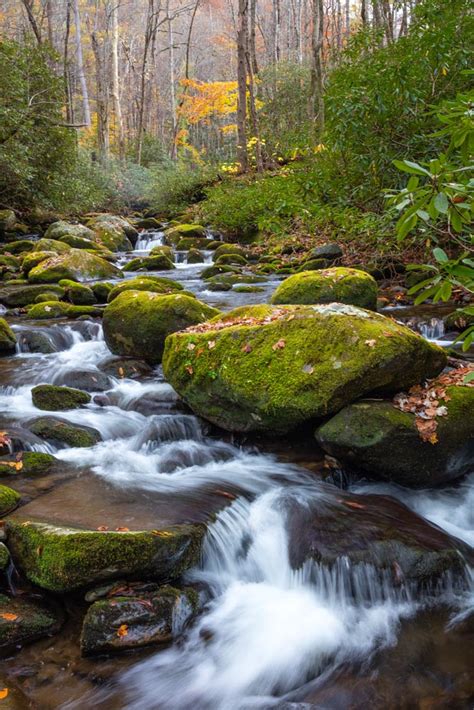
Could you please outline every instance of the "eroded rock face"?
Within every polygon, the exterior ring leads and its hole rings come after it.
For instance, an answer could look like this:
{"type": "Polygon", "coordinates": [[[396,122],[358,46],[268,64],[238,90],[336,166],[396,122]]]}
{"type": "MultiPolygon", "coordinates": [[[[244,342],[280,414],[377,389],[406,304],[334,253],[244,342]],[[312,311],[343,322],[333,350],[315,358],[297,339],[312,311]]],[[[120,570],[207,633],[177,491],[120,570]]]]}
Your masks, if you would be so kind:
{"type": "Polygon", "coordinates": [[[217,315],[220,312],[189,296],[179,294],[163,295],[146,291],[126,291],[113,300],[106,308],[104,314],[104,336],[107,344],[113,353],[140,358],[151,364],[156,364],[161,361],[165,340],[169,334],[194,324],[201,323],[217,315]]]}
{"type": "Polygon", "coordinates": [[[285,306],[281,307],[259,306],[239,308],[202,326],[168,336],[163,357],[163,368],[167,379],[195,413],[230,431],[266,431],[270,433],[286,432],[305,422],[325,417],[369,392],[396,391],[439,373],[447,361],[443,351],[406,328],[383,316],[350,306],[331,304],[311,307],[285,306]]]}
{"type": "Polygon", "coordinates": [[[337,267],[326,269],[306,271],[290,276],[278,286],[271,299],[272,304],[314,304],[338,302],[372,310],[376,310],[377,302],[377,284],[374,278],[367,273],[356,269],[337,267]]]}
{"type": "Polygon", "coordinates": [[[353,470],[367,474],[374,478],[391,481],[407,486],[430,487],[447,483],[474,470],[474,387],[454,386],[446,388],[447,399],[439,404],[447,409],[447,414],[437,417],[436,443],[422,440],[415,424],[415,415],[398,409],[391,402],[379,401],[362,401],[349,405],[316,430],[316,438],[321,447],[353,470]]]}
{"type": "Polygon", "coordinates": [[[164,582],[180,577],[183,572],[198,562],[205,528],[199,525],[183,525],[152,531],[99,531],[55,526],[42,522],[9,517],[7,524],[7,531],[9,548],[15,563],[31,581],[44,589],[56,592],[67,592],[110,579],[143,577],[164,582]],[[37,549],[42,549],[42,554],[38,557],[37,549]]]}

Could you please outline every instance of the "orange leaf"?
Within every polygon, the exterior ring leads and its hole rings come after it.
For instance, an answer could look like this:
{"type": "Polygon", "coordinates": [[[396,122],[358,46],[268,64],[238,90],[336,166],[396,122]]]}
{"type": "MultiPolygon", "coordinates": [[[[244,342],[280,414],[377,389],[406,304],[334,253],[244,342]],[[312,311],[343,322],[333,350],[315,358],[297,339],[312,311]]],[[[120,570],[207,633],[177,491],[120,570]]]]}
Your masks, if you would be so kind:
{"type": "Polygon", "coordinates": [[[126,624],[122,624],[117,631],[117,636],[120,638],[124,637],[128,635],[128,627],[126,624]]]}
{"type": "Polygon", "coordinates": [[[4,613],[0,613],[0,617],[8,621],[15,621],[18,617],[18,615],[11,613],[6,612],[4,613]]]}
{"type": "Polygon", "coordinates": [[[8,688],[2,688],[4,689],[0,689],[0,700],[6,699],[9,693],[9,692],[8,688]]]}
{"type": "Polygon", "coordinates": [[[366,508],[366,506],[362,504],[360,504],[354,501],[343,501],[346,506],[356,509],[362,509],[366,508]]]}
{"type": "Polygon", "coordinates": [[[97,526],[97,531],[107,531],[109,530],[108,526],[102,525],[98,527],[97,526]]]}
{"type": "Polygon", "coordinates": [[[117,527],[116,526],[115,531],[122,532],[129,532],[129,528],[127,527],[117,527]]]}
{"type": "Polygon", "coordinates": [[[185,369],[188,373],[188,374],[192,375],[194,371],[192,366],[191,365],[187,365],[186,367],[185,365],[185,369]]]}

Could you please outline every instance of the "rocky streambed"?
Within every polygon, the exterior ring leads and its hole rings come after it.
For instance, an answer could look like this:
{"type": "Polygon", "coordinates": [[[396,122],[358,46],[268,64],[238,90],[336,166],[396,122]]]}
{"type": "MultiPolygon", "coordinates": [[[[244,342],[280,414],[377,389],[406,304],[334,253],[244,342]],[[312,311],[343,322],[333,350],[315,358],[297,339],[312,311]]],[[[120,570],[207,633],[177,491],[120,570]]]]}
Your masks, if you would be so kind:
{"type": "MultiPolygon", "coordinates": [[[[100,242],[101,260],[108,248],[120,273],[84,278],[49,254],[34,265],[49,281],[7,284],[0,292],[13,333],[0,361],[0,503],[4,523],[0,531],[0,686],[11,708],[207,708],[471,707],[474,691],[471,663],[473,644],[473,388],[464,383],[464,367],[446,369],[446,356],[431,341],[447,337],[427,317],[416,318],[411,325],[431,326],[424,339],[394,320],[374,314],[376,289],[355,274],[336,274],[327,298],[321,295],[321,279],[306,276],[312,295],[300,297],[301,280],[282,286],[282,274],[249,271],[228,251],[215,258],[216,240],[200,230],[167,235],[157,228],[100,242]],[[51,290],[60,300],[32,299],[31,287],[51,290]],[[430,384],[413,391],[427,376],[430,384]],[[403,388],[406,399],[392,399],[403,388]]],[[[92,241],[100,231],[95,224],[67,239],[92,241]]]]}

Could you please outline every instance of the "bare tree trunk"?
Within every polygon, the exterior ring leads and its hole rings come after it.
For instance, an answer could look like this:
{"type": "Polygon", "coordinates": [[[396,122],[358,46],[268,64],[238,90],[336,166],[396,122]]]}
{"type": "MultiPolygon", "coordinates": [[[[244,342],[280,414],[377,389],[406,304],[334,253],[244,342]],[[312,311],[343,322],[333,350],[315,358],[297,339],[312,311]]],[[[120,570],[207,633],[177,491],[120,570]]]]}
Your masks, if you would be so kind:
{"type": "Polygon", "coordinates": [[[91,32],[91,40],[96,66],[96,81],[97,103],[97,139],[100,158],[102,162],[106,162],[109,157],[109,124],[106,75],[103,55],[96,31],[91,32]]]}
{"type": "Polygon", "coordinates": [[[312,55],[311,78],[311,113],[316,133],[319,137],[324,129],[325,113],[323,90],[324,83],[322,53],[324,34],[323,0],[312,0],[312,18],[313,22],[312,35],[312,55]]]}
{"type": "Polygon", "coordinates": [[[122,160],[124,157],[124,138],[122,114],[120,98],[119,65],[118,49],[119,39],[118,4],[113,0],[113,5],[111,11],[112,33],[112,97],[114,106],[115,122],[115,127],[119,158],[122,160]]]}
{"type": "Polygon", "coordinates": [[[362,25],[365,27],[368,23],[368,21],[367,0],[361,0],[361,17],[362,25]]]}
{"type": "Polygon", "coordinates": [[[45,12],[47,20],[48,37],[48,41],[50,45],[54,48],[53,22],[53,17],[52,0],[46,0],[45,5],[45,12]]]}
{"type": "Polygon", "coordinates": [[[249,7],[251,26],[250,40],[246,45],[246,59],[248,75],[249,101],[249,113],[252,131],[252,135],[255,139],[256,163],[257,171],[262,173],[263,169],[262,143],[260,139],[259,124],[256,106],[256,91],[254,67],[256,67],[255,42],[252,42],[252,17],[255,21],[256,11],[256,0],[249,0],[249,7]]]}
{"type": "Polygon", "coordinates": [[[237,52],[238,96],[237,119],[238,144],[237,149],[238,158],[242,171],[248,171],[247,134],[246,128],[247,106],[247,80],[246,57],[246,49],[248,37],[248,0],[239,0],[238,5],[237,36],[237,52]]]}
{"type": "Polygon", "coordinates": [[[274,54],[273,59],[274,63],[279,63],[281,51],[280,48],[281,22],[281,13],[280,0],[273,0],[274,29],[274,54]]]}
{"type": "MultiPolygon", "coordinates": [[[[170,92],[170,108],[171,118],[172,136],[176,135],[177,127],[176,109],[175,88],[174,50],[174,41],[172,23],[172,19],[170,13],[170,9],[169,0],[167,0],[167,24],[169,53],[169,70],[170,92]]],[[[172,140],[171,145],[170,156],[172,160],[176,160],[177,156],[176,140],[172,140]]]]}
{"type": "Polygon", "coordinates": [[[74,123],[74,109],[71,92],[69,70],[69,49],[70,27],[71,4],[71,0],[67,0],[66,13],[66,23],[64,40],[63,61],[63,75],[66,109],[66,117],[68,123],[74,123]]]}
{"type": "Polygon", "coordinates": [[[84,69],[81,32],[81,25],[79,7],[79,0],[73,0],[74,7],[76,46],[77,68],[79,80],[81,87],[83,107],[83,118],[86,126],[91,126],[91,119],[90,108],[87,84],[84,69]]]}
{"type": "Polygon", "coordinates": [[[36,21],[33,10],[34,0],[22,0],[22,3],[25,8],[29,22],[37,40],[38,44],[42,45],[42,40],[41,31],[36,21]]]}
{"type": "Polygon", "coordinates": [[[146,77],[148,62],[148,55],[151,42],[157,30],[157,19],[160,9],[155,11],[154,0],[148,0],[148,6],[143,53],[140,80],[140,86],[138,112],[137,143],[137,162],[141,165],[144,133],[144,116],[145,104],[146,82],[146,77]]]}
{"type": "MultiPolygon", "coordinates": [[[[191,17],[187,35],[185,59],[185,71],[184,76],[185,80],[189,80],[190,68],[190,61],[191,41],[194,23],[200,2],[200,0],[196,0],[191,17]]],[[[178,116],[184,103],[188,88],[186,83],[181,94],[176,113],[178,116]]],[[[177,149],[176,145],[179,123],[176,121],[175,129],[173,135],[173,142],[175,146],[174,151],[175,155],[177,155],[177,149]]]]}
{"type": "Polygon", "coordinates": [[[350,38],[351,28],[350,7],[350,0],[346,0],[345,9],[345,30],[346,38],[350,38]]]}

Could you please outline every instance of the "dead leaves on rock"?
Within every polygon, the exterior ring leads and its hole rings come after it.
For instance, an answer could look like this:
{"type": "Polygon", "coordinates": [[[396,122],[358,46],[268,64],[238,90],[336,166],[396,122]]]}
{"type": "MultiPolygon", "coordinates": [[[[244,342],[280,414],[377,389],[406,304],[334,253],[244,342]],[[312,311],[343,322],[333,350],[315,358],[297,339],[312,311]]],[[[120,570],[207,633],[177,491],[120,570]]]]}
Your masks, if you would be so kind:
{"type": "Polygon", "coordinates": [[[117,632],[117,636],[120,638],[122,638],[128,635],[128,627],[126,624],[122,624],[118,629],[117,632]]]}
{"type": "Polygon", "coordinates": [[[472,367],[459,367],[426,382],[422,385],[415,385],[406,393],[398,393],[393,400],[394,406],[403,412],[407,412],[415,415],[415,424],[421,439],[435,445],[438,441],[437,430],[439,418],[448,415],[448,410],[444,403],[451,400],[445,389],[450,386],[474,386],[474,382],[465,382],[466,376],[473,371],[472,367]]]}

